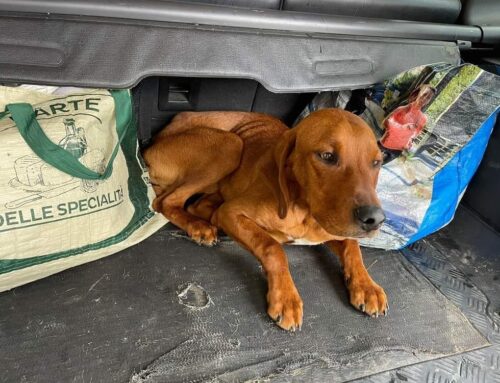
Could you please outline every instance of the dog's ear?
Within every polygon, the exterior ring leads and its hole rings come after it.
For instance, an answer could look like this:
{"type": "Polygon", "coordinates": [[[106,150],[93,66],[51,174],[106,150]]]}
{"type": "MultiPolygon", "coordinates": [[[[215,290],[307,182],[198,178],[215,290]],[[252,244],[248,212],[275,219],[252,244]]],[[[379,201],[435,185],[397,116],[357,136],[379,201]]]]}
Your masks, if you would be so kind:
{"type": "Polygon", "coordinates": [[[287,160],[295,146],[296,138],[296,129],[291,129],[283,134],[276,146],[274,154],[278,169],[279,194],[278,195],[278,215],[282,220],[286,217],[290,200],[290,191],[286,176],[286,166],[287,160]]]}

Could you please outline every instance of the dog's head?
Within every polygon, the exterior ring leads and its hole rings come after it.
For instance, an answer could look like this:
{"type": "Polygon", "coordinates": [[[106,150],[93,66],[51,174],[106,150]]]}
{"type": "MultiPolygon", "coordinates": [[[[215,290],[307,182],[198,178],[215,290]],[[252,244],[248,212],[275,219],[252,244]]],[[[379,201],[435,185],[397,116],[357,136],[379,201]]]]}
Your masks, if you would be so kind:
{"type": "Polygon", "coordinates": [[[380,227],[385,218],[375,191],[381,163],[383,158],[372,130],[361,118],[351,113],[338,109],[325,109],[311,113],[294,128],[285,133],[276,147],[275,156],[279,171],[280,196],[279,201],[279,214],[282,219],[286,217],[291,196],[299,197],[306,201],[313,216],[326,231],[337,236],[357,238],[369,236],[380,227]]]}

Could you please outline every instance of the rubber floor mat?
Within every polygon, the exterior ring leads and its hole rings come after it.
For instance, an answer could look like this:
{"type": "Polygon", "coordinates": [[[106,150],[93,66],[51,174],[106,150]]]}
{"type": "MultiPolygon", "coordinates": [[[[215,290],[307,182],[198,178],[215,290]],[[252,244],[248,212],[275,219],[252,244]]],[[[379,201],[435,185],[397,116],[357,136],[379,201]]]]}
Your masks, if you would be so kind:
{"type": "Polygon", "coordinates": [[[444,358],[436,359],[396,369],[356,380],[360,383],[419,383],[423,382],[430,383],[500,383],[500,282],[500,260],[499,256],[500,242],[500,235],[479,220],[477,216],[462,206],[458,210],[454,220],[450,225],[429,237],[419,241],[403,251],[407,259],[435,285],[449,300],[453,302],[491,344],[490,346],[444,358]]]}
{"type": "Polygon", "coordinates": [[[0,295],[0,381],[70,382],[220,382],[266,381],[279,382],[329,382],[350,380],[403,366],[479,348],[488,344],[456,307],[443,296],[401,253],[364,249],[365,262],[375,280],[384,287],[389,298],[391,310],[387,317],[370,318],[350,307],[337,259],[323,247],[286,247],[292,273],[304,301],[304,324],[300,332],[288,333],[278,328],[266,315],[266,282],[258,263],[251,255],[232,242],[224,242],[213,248],[200,247],[168,231],[161,231],[146,241],[117,255],[76,268],[0,295]]]}

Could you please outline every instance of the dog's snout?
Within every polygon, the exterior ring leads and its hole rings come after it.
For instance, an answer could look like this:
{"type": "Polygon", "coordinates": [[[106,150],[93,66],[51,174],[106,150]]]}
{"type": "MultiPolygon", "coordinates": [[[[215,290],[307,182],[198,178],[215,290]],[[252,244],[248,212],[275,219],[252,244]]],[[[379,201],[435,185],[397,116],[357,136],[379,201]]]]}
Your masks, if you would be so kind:
{"type": "Polygon", "coordinates": [[[362,229],[366,231],[370,231],[378,229],[385,219],[385,215],[383,211],[380,207],[374,206],[362,206],[355,209],[354,214],[358,222],[362,229]]]}

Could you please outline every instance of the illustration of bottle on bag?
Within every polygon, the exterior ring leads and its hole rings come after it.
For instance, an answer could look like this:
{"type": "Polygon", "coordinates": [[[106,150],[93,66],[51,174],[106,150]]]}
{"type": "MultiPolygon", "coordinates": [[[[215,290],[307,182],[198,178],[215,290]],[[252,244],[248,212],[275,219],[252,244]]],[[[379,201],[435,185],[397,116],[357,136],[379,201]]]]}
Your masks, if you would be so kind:
{"type": "Polygon", "coordinates": [[[75,128],[75,120],[72,118],[66,118],[63,122],[65,126],[66,136],[59,142],[59,146],[61,147],[70,153],[76,158],[80,158],[87,150],[87,143],[85,138],[85,134],[83,128],[75,128]]]}
{"type": "MultiPolygon", "coordinates": [[[[83,191],[89,193],[96,191],[100,181],[90,180],[86,180],[75,178],[61,171],[46,163],[36,155],[28,155],[17,158],[14,162],[14,169],[17,177],[10,180],[9,185],[14,188],[23,190],[32,194],[6,203],[5,207],[11,209],[17,208],[43,198],[50,199],[73,190],[79,187],[83,191]]],[[[65,135],[57,144],[78,159],[83,165],[92,170],[98,172],[103,172],[105,167],[104,155],[99,149],[89,150],[88,143],[85,136],[85,130],[81,127],[76,127],[74,118],[65,118],[63,121],[65,128],[65,135]]]]}

